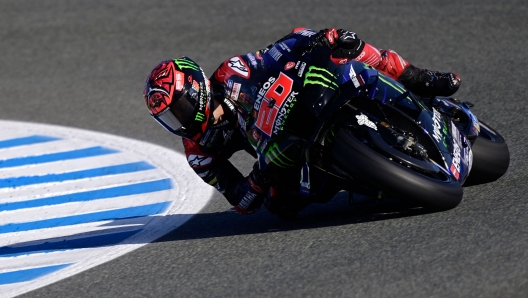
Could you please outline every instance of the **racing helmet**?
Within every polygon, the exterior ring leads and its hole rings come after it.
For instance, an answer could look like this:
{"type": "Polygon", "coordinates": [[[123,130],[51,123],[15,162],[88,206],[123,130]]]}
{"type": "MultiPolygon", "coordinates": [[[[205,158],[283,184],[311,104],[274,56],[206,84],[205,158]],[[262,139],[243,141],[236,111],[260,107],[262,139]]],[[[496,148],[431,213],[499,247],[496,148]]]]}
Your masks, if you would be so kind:
{"type": "Polygon", "coordinates": [[[187,57],[180,57],[175,59],[162,61],[151,72],[146,81],[144,91],[144,97],[145,103],[152,117],[167,130],[179,136],[190,139],[195,140],[199,139],[210,123],[214,121],[212,110],[213,110],[213,103],[210,83],[203,71],[194,61],[187,57]]]}

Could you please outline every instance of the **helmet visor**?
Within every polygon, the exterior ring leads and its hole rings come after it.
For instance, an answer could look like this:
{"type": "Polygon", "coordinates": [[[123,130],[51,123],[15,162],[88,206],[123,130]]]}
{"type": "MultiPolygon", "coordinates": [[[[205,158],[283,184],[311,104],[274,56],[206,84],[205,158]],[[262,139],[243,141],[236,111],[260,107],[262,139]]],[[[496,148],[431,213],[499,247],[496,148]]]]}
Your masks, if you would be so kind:
{"type": "MultiPolygon", "coordinates": [[[[187,100],[181,97],[177,102],[173,104],[165,110],[156,115],[152,115],[161,125],[171,132],[182,137],[189,138],[193,137],[191,129],[187,126],[192,126],[193,122],[193,118],[195,113],[195,107],[187,100]]],[[[183,95],[188,97],[188,94],[183,95]]]]}
{"type": "Polygon", "coordinates": [[[178,119],[172,112],[170,108],[167,108],[166,110],[156,115],[152,115],[160,124],[168,130],[173,133],[177,133],[182,127],[181,123],[178,119]]]}

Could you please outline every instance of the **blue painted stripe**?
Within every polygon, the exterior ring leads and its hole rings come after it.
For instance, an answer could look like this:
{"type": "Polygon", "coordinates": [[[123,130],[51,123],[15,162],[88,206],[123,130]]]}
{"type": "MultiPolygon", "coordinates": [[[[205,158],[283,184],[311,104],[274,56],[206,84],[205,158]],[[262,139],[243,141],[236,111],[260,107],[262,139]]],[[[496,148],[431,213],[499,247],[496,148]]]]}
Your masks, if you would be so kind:
{"type": "Polygon", "coordinates": [[[45,136],[38,135],[34,135],[32,136],[24,137],[6,140],[0,141],[0,149],[5,148],[20,146],[46,142],[58,140],[60,140],[60,138],[45,136]]]}
{"type": "Polygon", "coordinates": [[[31,222],[17,223],[11,223],[0,226],[0,234],[50,228],[95,222],[100,221],[121,219],[147,216],[161,213],[170,206],[171,202],[163,202],[140,206],[123,208],[114,210],[102,211],[93,213],[54,218],[31,222]]]}
{"type": "Polygon", "coordinates": [[[5,160],[0,160],[0,168],[4,168],[11,167],[21,166],[33,164],[39,164],[58,161],[75,159],[91,157],[115,153],[119,152],[119,151],[98,146],[94,147],[81,149],[63,152],[53,153],[42,155],[36,156],[32,156],[16,158],[5,160]]]}
{"type": "Polygon", "coordinates": [[[13,177],[0,179],[0,188],[18,187],[21,186],[53,182],[61,182],[71,180],[90,178],[102,176],[128,173],[146,170],[154,169],[155,167],[145,162],[135,162],[126,164],[111,166],[65,173],[57,174],[51,174],[40,176],[31,176],[13,177]]]}
{"type": "Polygon", "coordinates": [[[106,246],[115,245],[136,234],[143,229],[138,229],[134,230],[115,233],[106,233],[102,235],[98,235],[74,239],[58,239],[55,241],[51,241],[47,238],[45,243],[36,244],[12,247],[0,247],[0,257],[11,257],[39,253],[45,253],[69,250],[87,248],[101,247],[106,246]]]}
{"type": "Polygon", "coordinates": [[[16,202],[0,203],[0,212],[14,210],[47,206],[75,202],[79,202],[110,198],[124,196],[140,194],[160,191],[167,190],[172,188],[172,183],[169,178],[160,180],[144,182],[114,187],[83,192],[69,194],[45,198],[16,202]]]}
{"type": "Polygon", "coordinates": [[[36,268],[26,269],[15,271],[0,273],[0,285],[10,284],[15,283],[30,281],[36,279],[40,277],[57,271],[67,267],[74,263],[68,263],[70,264],[65,264],[49,266],[36,268]]]}

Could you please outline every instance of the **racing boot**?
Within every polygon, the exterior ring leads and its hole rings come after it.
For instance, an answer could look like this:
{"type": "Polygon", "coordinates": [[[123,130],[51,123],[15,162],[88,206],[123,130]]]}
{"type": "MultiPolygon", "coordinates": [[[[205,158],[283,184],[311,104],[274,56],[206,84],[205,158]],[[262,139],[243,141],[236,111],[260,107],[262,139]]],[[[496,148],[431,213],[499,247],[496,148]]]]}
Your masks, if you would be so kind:
{"type": "Polygon", "coordinates": [[[422,97],[443,96],[451,96],[459,89],[461,82],[460,78],[456,73],[432,71],[425,69],[421,69],[412,65],[408,65],[404,70],[398,78],[398,79],[404,86],[417,95],[422,97]]]}

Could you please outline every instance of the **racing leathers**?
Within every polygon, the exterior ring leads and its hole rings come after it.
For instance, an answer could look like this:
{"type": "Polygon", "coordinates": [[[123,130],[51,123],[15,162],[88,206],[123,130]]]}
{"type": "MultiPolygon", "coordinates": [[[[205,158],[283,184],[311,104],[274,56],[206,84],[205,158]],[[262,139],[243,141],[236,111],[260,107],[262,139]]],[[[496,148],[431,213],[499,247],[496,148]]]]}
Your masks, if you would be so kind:
{"type": "MultiPolygon", "coordinates": [[[[222,63],[210,78],[214,99],[221,104],[225,114],[221,122],[211,126],[197,139],[184,139],[183,142],[188,162],[198,176],[218,190],[239,213],[246,214],[253,213],[264,203],[268,210],[279,215],[296,215],[301,209],[314,202],[325,202],[332,198],[339,189],[326,182],[325,176],[315,170],[310,171],[312,192],[308,194],[301,194],[299,185],[302,181],[303,159],[303,143],[295,140],[278,142],[272,138],[264,138],[263,133],[275,128],[273,123],[266,127],[259,118],[259,109],[273,109],[273,100],[263,107],[262,97],[273,91],[273,86],[283,78],[279,77],[269,77],[267,61],[261,56],[276,45],[287,39],[296,39],[295,50],[301,55],[321,46],[329,47],[332,51],[331,59],[337,64],[345,64],[351,60],[363,62],[401,82],[412,91],[424,96],[434,95],[451,95],[459,87],[460,79],[455,74],[434,72],[423,70],[413,66],[392,50],[380,50],[358,38],[356,34],[345,30],[326,29],[318,32],[303,28],[297,28],[291,33],[267,48],[259,51],[232,57],[222,63]],[[238,150],[244,150],[253,156],[256,161],[250,174],[245,178],[228,159],[238,150]]],[[[292,102],[296,100],[294,92],[289,93],[281,92],[289,98],[281,98],[286,102],[292,102]]],[[[291,68],[301,68],[292,62],[291,68]]],[[[310,125],[309,120],[299,125],[310,125]]]]}

